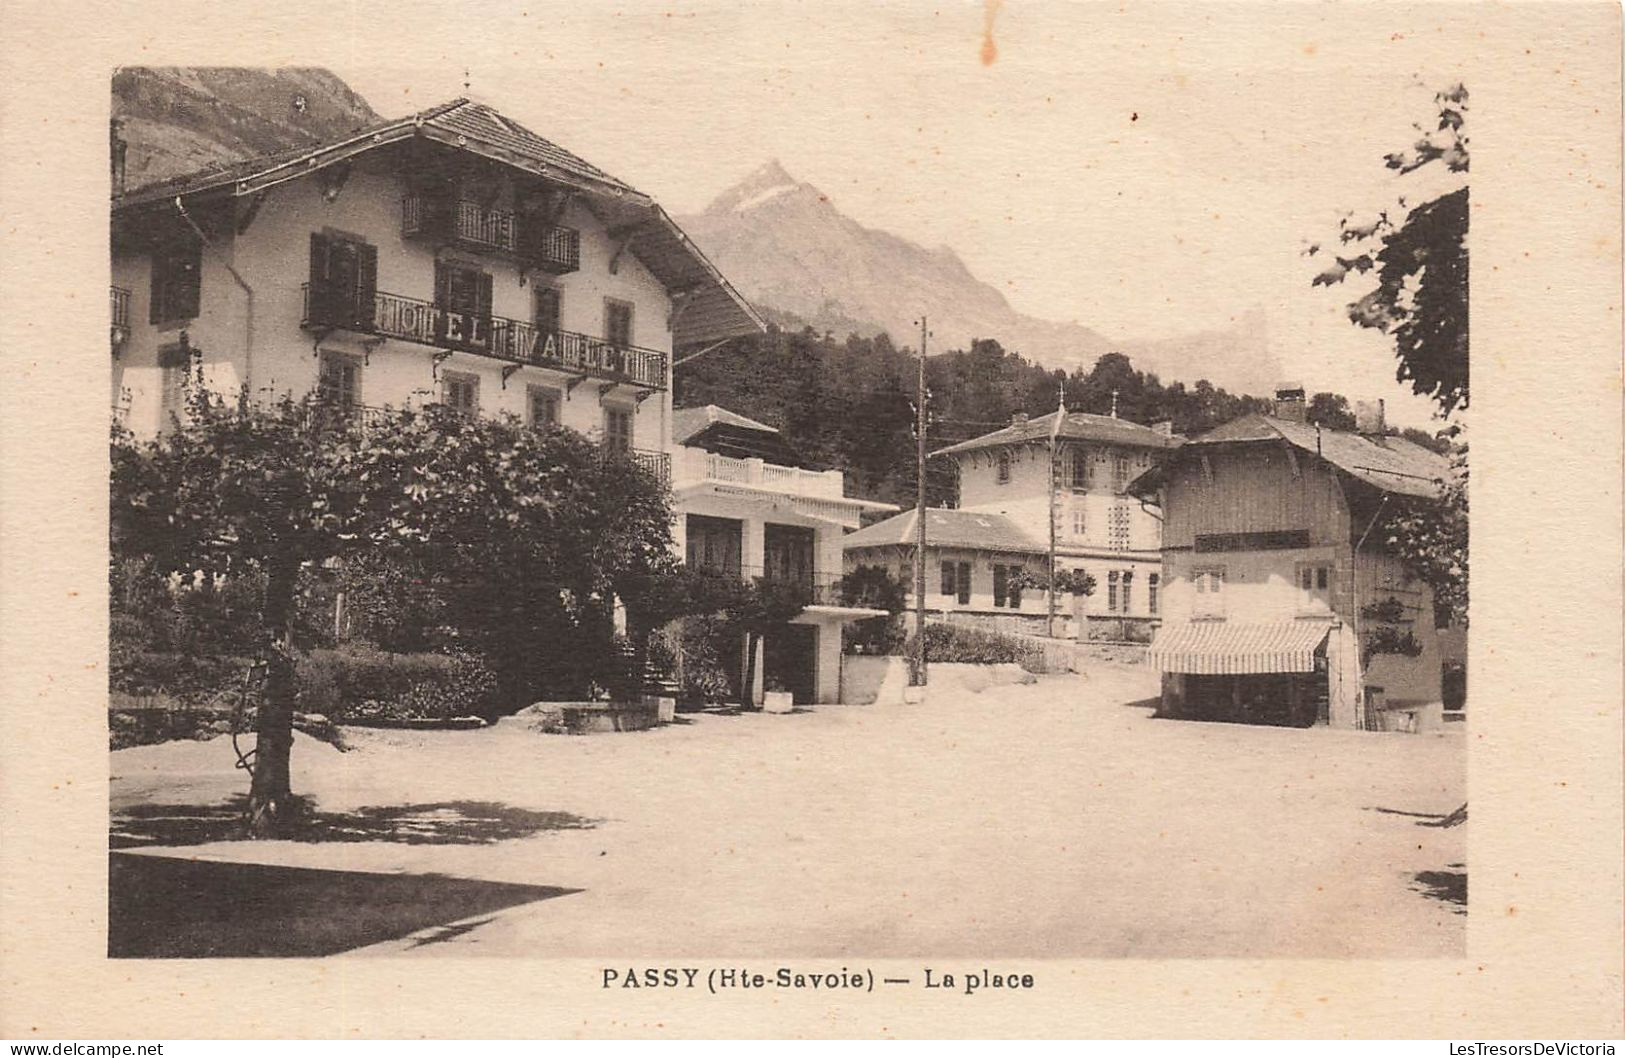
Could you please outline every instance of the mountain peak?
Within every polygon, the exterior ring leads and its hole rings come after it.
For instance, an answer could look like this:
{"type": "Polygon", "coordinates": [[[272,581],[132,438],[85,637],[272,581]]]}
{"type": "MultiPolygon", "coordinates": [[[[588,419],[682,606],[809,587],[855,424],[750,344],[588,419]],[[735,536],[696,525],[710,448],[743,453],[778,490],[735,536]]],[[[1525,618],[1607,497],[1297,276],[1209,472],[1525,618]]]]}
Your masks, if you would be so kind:
{"type": "Polygon", "coordinates": [[[704,211],[709,214],[745,212],[771,201],[809,186],[796,180],[777,159],[770,159],[739,182],[718,195],[704,211]]]}

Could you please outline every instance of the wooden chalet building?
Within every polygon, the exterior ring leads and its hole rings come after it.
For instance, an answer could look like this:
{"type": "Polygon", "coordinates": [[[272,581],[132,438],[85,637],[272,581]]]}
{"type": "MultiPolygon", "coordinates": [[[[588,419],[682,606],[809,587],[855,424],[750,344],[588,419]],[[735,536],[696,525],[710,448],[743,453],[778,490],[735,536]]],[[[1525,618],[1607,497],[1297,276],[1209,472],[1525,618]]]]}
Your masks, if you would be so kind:
{"type": "Polygon", "coordinates": [[[1428,719],[1442,699],[1442,674],[1461,660],[1461,636],[1437,626],[1431,592],[1387,549],[1384,516],[1434,504],[1449,470],[1447,458],[1385,431],[1379,406],[1360,406],[1361,432],[1328,431],[1305,422],[1301,387],[1279,391],[1274,415],[1249,414],[1190,440],[1136,480],[1129,490],[1162,508],[1163,622],[1148,655],[1163,674],[1163,712],[1171,717],[1381,730],[1428,719]]]}
{"type": "Polygon", "coordinates": [[[338,405],[407,407],[439,402],[476,414],[511,413],[528,422],[568,425],[615,451],[632,453],[664,472],[670,462],[672,354],[764,329],[760,318],[653,199],[482,103],[460,99],[317,145],[140,187],[124,188],[115,141],[112,210],[112,402],[114,415],[139,436],[151,436],[185,411],[188,387],[200,384],[228,396],[245,387],[255,402],[317,393],[338,405]]]}

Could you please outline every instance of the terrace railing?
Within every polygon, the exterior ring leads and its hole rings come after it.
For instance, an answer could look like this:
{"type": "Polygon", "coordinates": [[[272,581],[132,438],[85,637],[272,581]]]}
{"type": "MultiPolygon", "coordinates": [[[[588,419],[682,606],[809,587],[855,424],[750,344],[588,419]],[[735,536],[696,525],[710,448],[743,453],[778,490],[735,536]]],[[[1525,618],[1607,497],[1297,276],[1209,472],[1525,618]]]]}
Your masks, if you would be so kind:
{"type": "Polygon", "coordinates": [[[805,569],[795,570],[759,566],[743,566],[729,564],[717,566],[699,566],[700,570],[723,577],[748,581],[762,581],[768,584],[785,588],[795,595],[804,606],[865,606],[864,602],[851,596],[845,588],[844,574],[837,572],[813,572],[805,569]]]}
{"type": "Polygon", "coordinates": [[[510,211],[486,207],[469,199],[452,199],[430,195],[406,195],[402,203],[402,234],[407,237],[417,237],[455,242],[478,250],[494,251],[515,256],[528,265],[558,274],[579,270],[581,237],[576,229],[558,225],[548,225],[510,211]]]}
{"type": "Polygon", "coordinates": [[[627,345],[615,345],[594,336],[563,330],[544,331],[530,323],[498,316],[454,311],[424,300],[382,292],[372,294],[305,287],[303,326],[310,329],[335,328],[376,335],[428,346],[473,353],[520,364],[552,368],[657,390],[666,388],[667,354],[658,351],[627,345]]]}
{"type": "Polygon", "coordinates": [[[777,492],[817,499],[844,499],[844,476],[840,470],[816,471],[770,463],[761,460],[729,457],[696,449],[682,448],[674,468],[674,480],[680,484],[705,481],[752,486],[777,492]]]}

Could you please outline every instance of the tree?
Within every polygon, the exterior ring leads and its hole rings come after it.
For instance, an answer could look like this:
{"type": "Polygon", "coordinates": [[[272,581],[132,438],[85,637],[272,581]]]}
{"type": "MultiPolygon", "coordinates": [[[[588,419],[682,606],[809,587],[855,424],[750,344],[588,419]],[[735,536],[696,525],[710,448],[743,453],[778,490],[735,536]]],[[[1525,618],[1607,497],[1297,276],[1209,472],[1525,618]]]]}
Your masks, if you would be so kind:
{"type": "MultiPolygon", "coordinates": [[[[1348,256],[1334,255],[1334,262],[1312,280],[1312,285],[1329,285],[1374,272],[1378,285],[1347,307],[1352,323],[1393,335],[1399,380],[1410,382],[1414,391],[1432,398],[1444,420],[1469,405],[1468,249],[1469,201],[1466,184],[1414,207],[1396,225],[1386,210],[1362,225],[1343,218],[1338,238],[1348,256]]],[[[1453,423],[1427,448],[1449,447],[1453,468],[1435,503],[1402,503],[1388,521],[1388,543],[1411,571],[1430,585],[1440,617],[1466,623],[1468,593],[1468,541],[1467,452],[1460,423],[1453,423]]],[[[1435,95],[1437,119],[1431,127],[1415,126],[1420,136],[1409,148],[1385,156],[1385,165],[1403,177],[1436,162],[1451,175],[1469,172],[1469,142],[1464,129],[1469,93],[1460,83],[1435,95]]],[[[1402,196],[1397,208],[1407,208],[1402,196]]]]}
{"type": "Polygon", "coordinates": [[[1328,392],[1319,392],[1312,395],[1306,410],[1306,419],[1309,423],[1333,430],[1353,431],[1356,427],[1357,422],[1346,397],[1328,392]]]}
{"type": "MultiPolygon", "coordinates": [[[[1341,220],[1334,262],[1313,278],[1312,285],[1334,285],[1357,275],[1375,274],[1377,286],[1347,306],[1351,322],[1394,337],[1398,381],[1409,382],[1414,392],[1434,399],[1444,415],[1468,406],[1468,258],[1469,196],[1465,185],[1410,208],[1397,224],[1386,209],[1366,223],[1352,223],[1352,213],[1341,220]]],[[[1455,175],[1469,172],[1469,149],[1464,123],[1468,107],[1468,91],[1459,84],[1436,94],[1437,119],[1434,127],[1415,126],[1420,136],[1410,148],[1386,156],[1385,165],[1403,176],[1436,162],[1455,175]]],[[[1399,197],[1396,209],[1407,209],[1406,198],[1399,197]]],[[[1320,248],[1312,244],[1306,252],[1313,256],[1320,248]]]]}
{"type": "Polygon", "coordinates": [[[210,396],[199,385],[185,420],[152,442],[140,443],[119,432],[112,439],[111,510],[114,554],[147,556],[160,571],[263,577],[264,589],[254,643],[243,645],[264,659],[268,672],[259,714],[248,820],[252,834],[277,834],[299,811],[290,786],[295,651],[294,599],[301,567],[350,556],[399,556],[420,562],[456,587],[453,622],[495,666],[509,695],[533,689],[538,654],[574,660],[576,643],[593,635],[607,644],[607,617],[618,584],[643,575],[670,556],[669,509],[662,484],[628,460],[610,458],[570,431],[533,432],[512,420],[467,419],[441,407],[371,416],[367,422],[287,399],[269,408],[210,396]]]}

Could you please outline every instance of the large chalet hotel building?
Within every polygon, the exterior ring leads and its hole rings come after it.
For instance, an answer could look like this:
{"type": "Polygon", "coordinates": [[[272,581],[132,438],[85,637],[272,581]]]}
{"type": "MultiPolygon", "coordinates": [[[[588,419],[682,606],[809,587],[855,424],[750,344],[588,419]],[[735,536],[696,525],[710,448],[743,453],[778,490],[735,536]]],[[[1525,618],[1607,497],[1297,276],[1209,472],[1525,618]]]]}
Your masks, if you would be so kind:
{"type": "Polygon", "coordinates": [[[878,612],[841,606],[830,586],[842,567],[838,538],[868,509],[893,509],[846,497],[841,472],[807,470],[770,427],[720,409],[673,409],[673,357],[765,330],[761,319],[655,201],[478,101],[460,99],[332,142],[137,188],[123,188],[122,146],[114,129],[112,224],[112,403],[114,416],[137,437],[153,437],[185,412],[192,387],[264,403],[316,393],[325,403],[351,408],[445,405],[473,415],[511,414],[534,426],[562,426],[652,468],[673,490],[677,552],[738,575],[796,580],[814,600],[791,626],[769,636],[755,673],[734,675],[740,697],[759,698],[766,683],[784,684],[803,701],[833,701],[839,693],[841,623],[878,612]]]}
{"type": "Polygon", "coordinates": [[[312,392],[350,405],[406,407],[433,403],[569,426],[607,445],[662,457],[671,431],[672,353],[761,330],[760,318],[650,198],[480,103],[462,99],[359,132],[346,140],[124,191],[115,144],[112,225],[113,411],[138,437],[157,433],[184,407],[185,386],[200,377],[209,390],[232,395],[245,386],[255,401],[312,392]]]}

